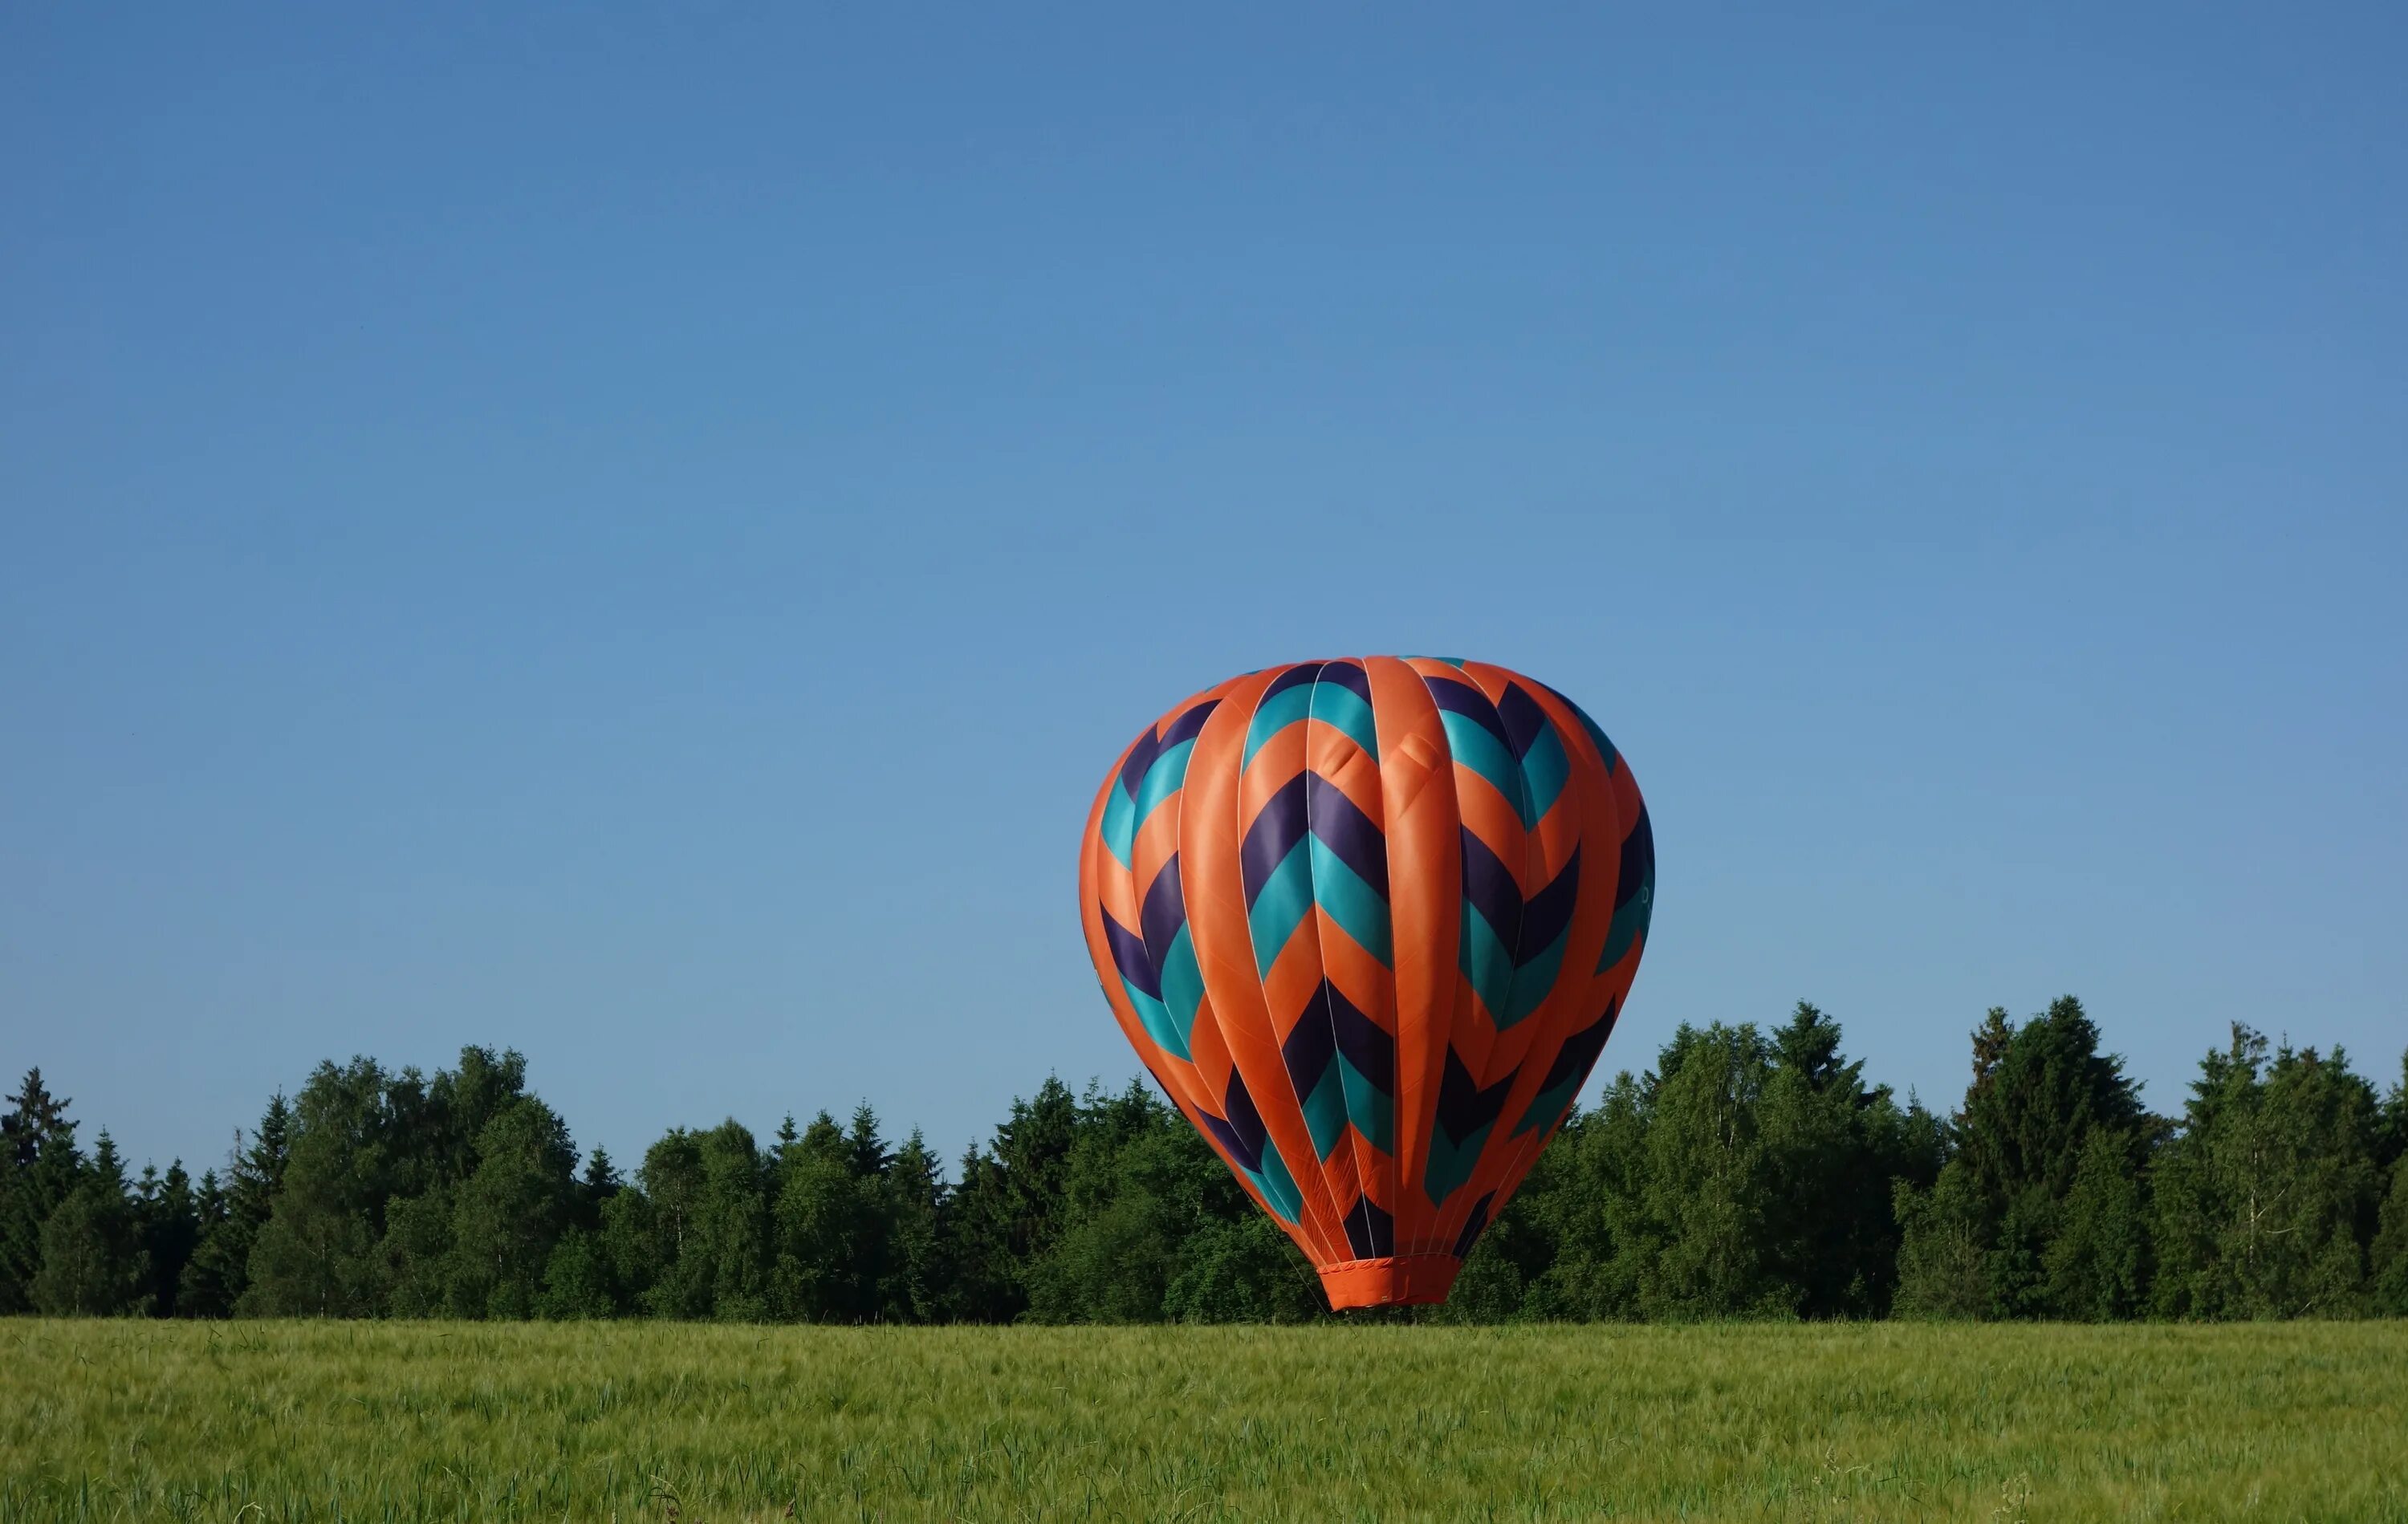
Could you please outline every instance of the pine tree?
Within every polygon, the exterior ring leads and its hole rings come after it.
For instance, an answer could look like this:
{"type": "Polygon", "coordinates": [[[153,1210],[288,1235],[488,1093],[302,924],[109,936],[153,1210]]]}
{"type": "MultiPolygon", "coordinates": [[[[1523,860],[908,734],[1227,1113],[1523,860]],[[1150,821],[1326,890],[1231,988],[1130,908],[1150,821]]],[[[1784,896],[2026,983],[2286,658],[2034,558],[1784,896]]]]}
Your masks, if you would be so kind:
{"type": "Polygon", "coordinates": [[[1061,1231],[1069,1158],[1080,1122],[1078,1101],[1057,1076],[1049,1076],[1031,1100],[1015,1100],[1010,1115],[984,1148],[974,1147],[964,1156],[960,1182],[951,1193],[942,1223],[954,1274],[946,1303],[949,1320],[1009,1323],[1028,1309],[1028,1269],[1048,1252],[1061,1231]]]}
{"type": "Polygon", "coordinates": [[[939,1220],[939,1240],[950,1273],[941,1298],[941,1320],[974,1323],[1008,1322],[1025,1307],[1024,1277],[1011,1254],[1010,1183],[1006,1166],[984,1148],[973,1144],[960,1161],[958,1179],[944,1201],[939,1220]]]}
{"type": "Polygon", "coordinates": [[[37,1066],[28,1071],[0,1121],[0,1315],[32,1308],[32,1285],[44,1261],[43,1234],[47,1222],[75,1189],[83,1173],[83,1161],[74,1136],[77,1124],[66,1115],[72,1101],[50,1094],[37,1066]]]}
{"type": "Polygon", "coordinates": [[[863,1271],[860,1256],[867,1199],[854,1169],[854,1151],[845,1133],[824,1110],[796,1135],[781,1137],[778,1151],[772,1237],[771,1315],[782,1319],[813,1322],[852,1322],[864,1318],[863,1271]]]}
{"type": "Polygon", "coordinates": [[[128,1194],[122,1161],[105,1129],[97,1137],[93,1162],[42,1228],[42,1262],[30,1289],[34,1308],[50,1316],[70,1317],[140,1315],[150,1310],[145,1286],[150,1269],[140,1240],[140,1225],[128,1194]]]}
{"type": "Polygon", "coordinates": [[[149,1276],[145,1290],[153,1316],[165,1317],[180,1316],[179,1292],[182,1277],[197,1247],[202,1223],[190,1178],[179,1160],[174,1160],[164,1176],[147,1164],[135,1193],[139,1242],[148,1260],[149,1276]]]}
{"type": "Polygon", "coordinates": [[[2177,1135],[2156,1166],[2156,1310],[2163,1316],[2203,1318],[2346,1315],[2362,1309],[2369,1294],[2366,1244],[2375,1237],[2386,1187],[2377,1160],[2383,1123],[2373,1088],[2349,1070],[2344,1053],[2270,1047],[2261,1034],[2236,1023],[2228,1048],[2205,1056],[2177,1135]]]}
{"type": "Polygon", "coordinates": [[[194,1192],[193,1218],[194,1231],[193,1249],[178,1279],[176,1315],[186,1317],[224,1317],[231,1311],[232,1299],[214,1279],[204,1257],[214,1234],[220,1233],[228,1215],[227,1198],[215,1169],[205,1171],[194,1192]]]}
{"type": "Polygon", "coordinates": [[[2387,1184],[2370,1256],[2370,1300],[2372,1310],[2383,1316],[2408,1317],[2408,1054],[2403,1054],[2401,1075],[2385,1102],[2381,1155],[2387,1172],[2387,1184]]]}
{"type": "Polygon", "coordinates": [[[1899,1234],[1892,1187],[1899,1178],[1928,1186],[1940,1167],[1929,1118],[1899,1108],[1886,1087],[1865,1085],[1862,1062],[1843,1059],[1839,1024],[1812,1004],[1800,1001],[1788,1022],[1771,1034],[1772,1070],[1764,1087],[1761,1125],[1772,1171],[1766,1214],[1769,1259],[1777,1276],[1797,1289],[1797,1311],[1807,1317],[1871,1317],[1886,1311],[1895,1290],[1899,1234]]]}
{"type": "MultiPolygon", "coordinates": [[[[248,1284],[249,1257],[281,1187],[290,1149],[291,1108],[280,1091],[270,1099],[257,1128],[247,1142],[237,1130],[228,1166],[227,1183],[214,1208],[202,1208],[200,1235],[179,1288],[179,1310],[185,1316],[203,1317],[230,1317],[248,1284]]],[[[214,1172],[205,1177],[205,1187],[216,1189],[214,1172]]]]}
{"type": "Polygon", "coordinates": [[[2086,1321],[2111,1321],[2133,1317],[2143,1310],[2147,1279],[2147,1244],[2143,1195],[2137,1159],[2141,1134],[2103,1127],[2091,1130],[2065,1203],[2058,1233],[2045,1256],[2047,1304],[2059,1316],[2086,1321]]]}
{"type": "Polygon", "coordinates": [[[1956,1128],[1958,1154],[1940,1178],[1947,1195],[1902,1194],[1898,1204],[1905,1229],[1900,1253],[1901,1300],[1917,1312],[1960,1315],[1971,1310],[1959,1275],[1966,1245],[1978,1245],[1985,1287],[1978,1312],[1986,1317],[2064,1317],[2077,1312],[2054,1303],[2050,1264],[2086,1144],[2094,1129],[2137,1136],[2146,1132],[2136,1086],[2124,1075],[2120,1058],[2100,1052],[2100,1034],[2076,998],[2065,995],[2020,1028],[2010,1027],[2001,1009],[1993,1007],[1973,1037],[1974,1075],[1956,1128]],[[1935,1235],[1929,1243],[1915,1242],[1917,1232],[1935,1235]]]}
{"type": "Polygon", "coordinates": [[[875,1317],[884,1322],[919,1323],[936,1320],[941,1314],[946,1272],[939,1232],[946,1192],[939,1161],[914,1128],[883,1174],[881,1207],[887,1248],[877,1289],[875,1317]]]}
{"type": "Polygon", "coordinates": [[[603,1205],[623,1188],[624,1183],[608,1151],[597,1146],[590,1153],[572,1196],[571,1224],[590,1235],[599,1233],[603,1205]]]}

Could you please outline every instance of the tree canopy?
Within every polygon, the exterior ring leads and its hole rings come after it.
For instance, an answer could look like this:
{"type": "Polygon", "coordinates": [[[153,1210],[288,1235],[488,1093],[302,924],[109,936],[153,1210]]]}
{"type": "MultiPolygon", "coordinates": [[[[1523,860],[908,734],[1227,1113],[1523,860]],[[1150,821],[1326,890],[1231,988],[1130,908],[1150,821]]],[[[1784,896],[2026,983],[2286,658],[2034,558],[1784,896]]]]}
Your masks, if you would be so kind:
{"type": "MultiPolygon", "coordinates": [[[[273,1096],[219,1168],[129,1171],[107,1131],[83,1149],[68,1101],[32,1068],[0,1111],[0,1311],[66,1316],[610,1317],[832,1322],[1298,1321],[1330,1317],[1309,1266],[1179,1114],[1142,1083],[1082,1090],[1049,1076],[948,1171],[916,1131],[896,1143],[868,1106],[785,1119],[766,1145],[738,1120],[670,1130],[626,1174],[601,1149],[580,1156],[565,1119],[532,1091],[522,1055],[471,1046],[432,1076],[362,1058],[321,1063],[291,1096],[273,1096]]],[[[1952,1317],[2243,1318],[2408,1315],[2408,1055],[2386,1091],[2352,1070],[2346,1054],[2271,1042],[2244,1026],[2205,1054],[2179,1114],[2154,1117],[2080,1002],[2068,995],[2020,1023],[1994,1007],[1971,1033],[1971,1076],[1958,1109],[1941,1116],[1867,1079],[1830,1014],[1801,1001],[1781,1025],[1683,1025],[1644,1071],[1617,1073],[1568,1124],[1474,1250],[1446,1305],[1345,1315],[1436,1320],[1952,1317]]]]}

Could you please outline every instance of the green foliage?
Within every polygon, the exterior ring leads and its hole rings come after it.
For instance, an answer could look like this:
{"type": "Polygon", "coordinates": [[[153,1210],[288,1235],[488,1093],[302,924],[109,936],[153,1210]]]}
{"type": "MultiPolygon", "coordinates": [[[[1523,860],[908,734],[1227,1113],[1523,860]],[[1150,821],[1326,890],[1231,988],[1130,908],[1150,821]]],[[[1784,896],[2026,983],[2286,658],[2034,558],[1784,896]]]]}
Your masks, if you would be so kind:
{"type": "Polygon", "coordinates": [[[542,1289],[535,1306],[538,1317],[563,1320],[605,1318],[616,1315],[624,1306],[623,1295],[608,1252],[598,1234],[580,1226],[571,1226],[555,1244],[546,1264],[542,1289]]]}
{"type": "Polygon", "coordinates": [[[2388,1317],[2408,1317],[2408,1155],[2394,1161],[2370,1259],[2370,1310],[2388,1317]]]}
{"type": "Polygon", "coordinates": [[[772,1247],[776,1257],[772,1308],[782,1318],[818,1322],[855,1321],[860,1308],[858,1251],[864,1246],[869,1201],[855,1176],[845,1135],[824,1110],[797,1136],[789,1117],[781,1136],[775,1162],[772,1247]]]}
{"type": "Polygon", "coordinates": [[[1892,1182],[1928,1183],[1940,1168],[1943,1134],[1919,1107],[1899,1108],[1887,1089],[1864,1085],[1861,1065],[1842,1056],[1838,1023],[1802,1001],[1785,1025],[1768,1036],[1753,1025],[1681,1028],[1648,1075],[1616,1076],[1598,1110],[1573,1118],[1523,1189],[1511,1253],[1530,1286],[1525,1310],[1544,1317],[1867,1317],[1885,1312],[1895,1292],[1898,1234],[1892,1182]]]}
{"type": "Polygon", "coordinates": [[[1968,1165],[1960,1159],[1950,1160],[1928,1189],[1902,1179],[1895,1187],[1895,1210],[1900,1228],[1899,1287],[1893,1310],[1898,1316],[1919,1318],[1972,1318],[1987,1316],[1992,1309],[1987,1262],[1995,1221],[1968,1165]]]}
{"type": "Polygon", "coordinates": [[[200,1207],[188,1175],[178,1159],[163,1175],[148,1164],[136,1184],[133,1204],[138,1243],[147,1266],[143,1299],[157,1317],[179,1316],[179,1301],[181,1277],[195,1250],[201,1232],[200,1207]]]}
{"type": "Polygon", "coordinates": [[[523,1095],[504,1105],[477,1133],[472,1171],[456,1190],[448,1279],[448,1304],[455,1316],[524,1318],[535,1312],[552,1253],[571,1218],[577,1154],[563,1120],[539,1100],[523,1095]]]}
{"type": "MultiPolygon", "coordinates": [[[[909,1323],[1316,1322],[1332,1319],[1310,1266],[1192,1128],[1143,1084],[1077,1093],[1050,1077],[946,1176],[918,1132],[892,1146],[870,1108],[781,1126],[766,1150],[738,1122],[668,1132],[626,1179],[599,1148],[582,1165],[564,1120],[531,1091],[521,1055],[471,1047],[431,1077],[361,1059],[320,1065],[290,1104],[279,1094],[227,1164],[193,1183],[179,1161],[131,1182],[107,1136],[85,1160],[66,1106],[31,1072],[0,1121],[0,1308],[169,1317],[282,1316],[909,1323]]],[[[1972,1035],[1973,1074],[1961,1112],[1946,1119],[1865,1080],[1831,1016],[1801,1001],[1782,1026],[1682,1026],[1647,1071],[1615,1075],[1593,1109],[1574,1112],[1474,1246],[1445,1305],[1346,1315],[1354,1322],[1931,1318],[2243,1318],[2408,1313],[2408,1074],[2381,1100],[2338,1051],[2274,1049],[2244,1028],[2207,1061],[2180,1119],[2151,1118],[2079,1003],[2068,996],[2020,1025],[1994,1007],[1972,1035]]]]}
{"type": "Polygon", "coordinates": [[[1305,1258],[1275,1223],[1249,1206],[1236,1220],[1211,1219],[1197,1225],[1180,1245],[1174,1270],[1163,1291],[1161,1317],[1174,1322],[1220,1323],[1243,1322],[1297,1323],[1324,1319],[1329,1316],[1317,1280],[1305,1258]]]}
{"type": "Polygon", "coordinates": [[[1078,1101],[1058,1077],[1049,1075],[1033,1099],[1016,1102],[986,1149],[973,1148],[966,1158],[948,1214],[953,1247],[953,1289],[944,1303],[948,1317],[962,1321],[1010,1321],[1028,1309],[1027,1269],[1050,1248],[1058,1233],[1069,1155],[1080,1123],[1078,1101]]]}
{"type": "Polygon", "coordinates": [[[2084,1318],[2098,1316],[2100,1306],[2129,1306],[2138,1294],[2126,1278],[2139,1275],[2129,1220],[2139,1209],[2100,1173],[2111,1170],[2134,1182],[2143,1164],[2138,1139],[2150,1133],[2135,1086],[2122,1071],[2121,1059],[2100,1052],[2099,1033],[2077,999],[2066,995],[2017,1028],[1995,1006],[1973,1035],[1974,1075],[1953,1131],[1957,1153],[1928,1193],[1914,1189],[1899,1193],[1900,1306],[1920,1316],[2084,1318]],[[2073,1199],[2086,1156],[2094,1169],[2078,1206],[2073,1199]],[[2113,1140],[2105,1152],[2090,1152],[2092,1137],[2102,1131],[2113,1140]],[[2074,1242],[2059,1244],[2079,1218],[2074,1242]]]}
{"type": "Polygon", "coordinates": [[[1091,1090],[1079,1107],[1055,1218],[1068,1224],[1028,1270],[1029,1316],[1047,1322],[1152,1322],[1176,1317],[1265,1321],[1294,1313],[1274,1267],[1283,1263],[1266,1238],[1238,1229],[1257,1214],[1221,1161],[1176,1112],[1134,1082],[1115,1096],[1091,1090]]]}
{"type": "Polygon", "coordinates": [[[294,1103],[291,1146],[281,1182],[247,1262],[247,1284],[236,1309],[255,1316],[371,1316],[384,1310],[380,1269],[376,1257],[385,1209],[396,1194],[395,1147],[408,1141],[396,1126],[385,1072],[371,1060],[356,1058],[346,1067],[324,1061],[313,1072],[294,1103]]]}
{"type": "Polygon", "coordinates": [[[2058,1233],[2044,1256],[2047,1303],[2060,1316],[2077,1320],[2114,1321],[2135,1316],[2143,1305],[2148,1254],[2144,1201],[2139,1171],[2139,1133],[2100,1126],[2090,1131],[2060,1215],[2058,1233]]]}
{"type": "Polygon", "coordinates": [[[619,1192],[604,1210],[604,1235],[613,1267],[640,1309],[657,1316],[737,1321],[760,1319],[769,1315],[767,1167],[750,1132],[732,1119],[706,1132],[674,1130],[649,1149],[633,1189],[619,1192]]]}
{"type": "Polygon", "coordinates": [[[32,1308],[32,1285],[43,1263],[43,1236],[48,1221],[76,1189],[85,1166],[74,1136],[77,1124],[66,1115],[72,1101],[50,1094],[37,1067],[29,1070],[0,1118],[0,1313],[23,1312],[32,1308]]]}
{"type": "Polygon", "coordinates": [[[2157,1211],[2156,1310],[2168,1317],[2253,1317],[2345,1315],[2361,1311],[2369,1291],[2366,1244],[2376,1234],[2386,1185],[2378,1163],[2383,1126],[2373,1088],[2347,1069],[2345,1057],[2283,1046],[2271,1053],[2265,1037],[2236,1023],[2229,1047],[2204,1058],[2178,1135],[2168,1145],[2155,1171],[2157,1211]]]}
{"type": "Polygon", "coordinates": [[[107,1131],[99,1134],[93,1161],[42,1227],[40,1264],[29,1289],[34,1310],[55,1317],[109,1317],[149,1312],[150,1262],[141,1244],[141,1226],[129,1199],[122,1163],[107,1131]]]}
{"type": "Polygon", "coordinates": [[[289,1156],[291,1137],[291,1107],[280,1091],[271,1099],[247,1146],[238,1132],[226,1189],[215,1197],[214,1173],[205,1176],[205,1195],[199,1210],[200,1232],[194,1253],[183,1272],[179,1290],[179,1308],[189,1316],[213,1317],[231,1316],[249,1284],[249,1260],[281,1185],[289,1156]]]}

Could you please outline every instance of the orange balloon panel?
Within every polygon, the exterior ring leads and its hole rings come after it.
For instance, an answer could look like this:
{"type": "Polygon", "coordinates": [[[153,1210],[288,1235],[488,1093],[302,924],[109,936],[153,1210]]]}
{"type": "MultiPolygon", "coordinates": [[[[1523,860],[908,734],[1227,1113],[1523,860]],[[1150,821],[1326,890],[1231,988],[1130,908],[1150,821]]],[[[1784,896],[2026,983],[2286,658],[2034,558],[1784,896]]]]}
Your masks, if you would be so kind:
{"type": "Polygon", "coordinates": [[[1139,734],[1101,786],[1082,844],[1081,904],[1088,946],[1115,1017],[1150,1071],[1248,1189],[1312,1260],[1334,1308],[1444,1300],[1462,1261],[1569,1113],[1616,1020],[1645,943],[1655,879],[1653,833],[1630,771],[1594,720],[1553,689],[1498,666],[1453,660],[1376,657],[1297,663],[1235,677],[1182,703],[1139,734]]]}

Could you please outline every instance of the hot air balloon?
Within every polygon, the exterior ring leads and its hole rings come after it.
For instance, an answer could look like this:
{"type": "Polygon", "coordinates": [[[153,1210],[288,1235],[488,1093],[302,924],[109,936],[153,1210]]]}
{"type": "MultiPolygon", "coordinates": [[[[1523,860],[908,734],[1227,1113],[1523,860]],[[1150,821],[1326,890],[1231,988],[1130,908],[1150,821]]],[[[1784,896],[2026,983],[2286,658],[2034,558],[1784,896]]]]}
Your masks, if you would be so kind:
{"type": "Polygon", "coordinates": [[[1616,1020],[1643,950],[1656,875],[1649,818],[1628,768],[1595,721],[1555,690],[1498,666],[1451,659],[1369,657],[1282,665],[1223,681],[1169,710],[1128,745],[1095,798],[1082,840],[1079,892],[1087,944],[1113,1015],[1159,1086],[1316,1267],[1333,1308],[1443,1301],[1463,1261],[1569,1114],[1616,1020]]]}

